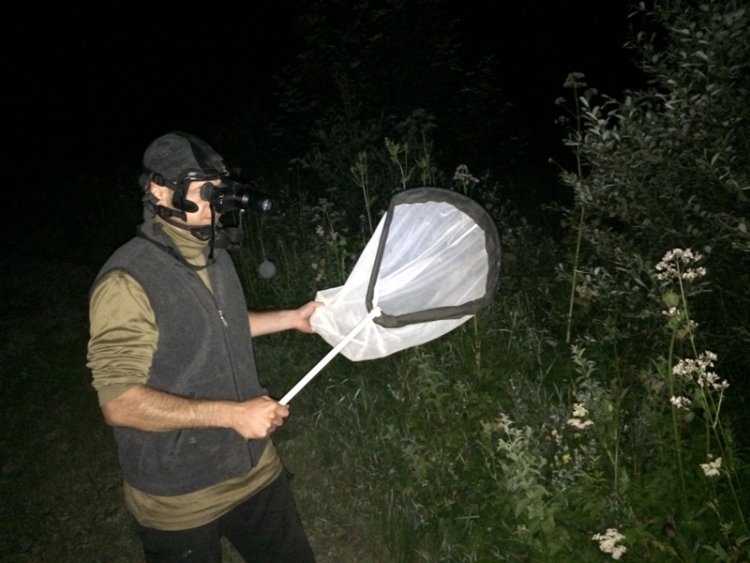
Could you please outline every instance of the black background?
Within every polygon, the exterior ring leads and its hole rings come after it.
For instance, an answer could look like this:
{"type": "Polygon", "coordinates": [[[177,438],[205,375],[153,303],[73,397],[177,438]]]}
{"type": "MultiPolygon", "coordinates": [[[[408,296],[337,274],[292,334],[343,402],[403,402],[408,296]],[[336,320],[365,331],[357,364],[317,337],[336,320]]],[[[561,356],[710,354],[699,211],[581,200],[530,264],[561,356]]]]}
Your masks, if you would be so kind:
{"type": "MultiPolygon", "coordinates": [[[[152,139],[171,130],[185,130],[211,139],[211,134],[247,106],[274,114],[273,79],[301,48],[301,41],[291,33],[296,8],[288,2],[246,2],[243,7],[181,6],[155,14],[153,7],[138,10],[111,3],[95,7],[49,7],[41,13],[6,13],[6,31],[4,35],[6,135],[5,165],[15,217],[26,224],[61,219],[53,212],[59,198],[87,198],[90,185],[75,180],[81,177],[106,177],[119,168],[137,170],[143,150],[152,139]]],[[[554,104],[555,98],[566,93],[561,85],[570,71],[584,72],[589,85],[617,97],[626,88],[642,87],[643,78],[632,63],[633,53],[622,47],[628,37],[628,10],[624,1],[569,0],[507,3],[449,0],[447,6],[450,16],[459,20],[460,54],[469,63],[484,54],[493,54],[499,63],[501,86],[505,96],[515,104],[516,117],[526,125],[540,164],[561,144],[562,132],[552,123],[560,111],[554,104]]]]}

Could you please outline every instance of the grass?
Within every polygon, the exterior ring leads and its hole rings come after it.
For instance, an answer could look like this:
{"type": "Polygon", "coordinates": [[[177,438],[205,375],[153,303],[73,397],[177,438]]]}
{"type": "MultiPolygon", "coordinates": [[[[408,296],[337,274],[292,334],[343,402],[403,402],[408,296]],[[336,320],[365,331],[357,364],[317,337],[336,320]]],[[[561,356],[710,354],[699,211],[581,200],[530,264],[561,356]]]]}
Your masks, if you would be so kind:
{"type": "Polygon", "coordinates": [[[0,519],[3,523],[0,538],[0,554],[5,561],[133,561],[137,555],[136,545],[120,532],[128,527],[128,518],[121,506],[120,477],[109,430],[103,425],[85,366],[86,324],[85,296],[95,270],[74,264],[51,260],[21,262],[10,257],[3,267],[5,275],[0,292],[3,304],[2,381],[2,431],[0,438],[2,461],[0,519]]]}

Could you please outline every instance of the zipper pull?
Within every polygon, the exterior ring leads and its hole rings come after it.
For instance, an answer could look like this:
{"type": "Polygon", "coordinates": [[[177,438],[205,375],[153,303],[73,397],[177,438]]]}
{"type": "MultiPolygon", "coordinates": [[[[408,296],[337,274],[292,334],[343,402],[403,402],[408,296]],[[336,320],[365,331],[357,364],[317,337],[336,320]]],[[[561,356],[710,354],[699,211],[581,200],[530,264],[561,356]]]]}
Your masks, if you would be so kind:
{"type": "Polygon", "coordinates": [[[222,311],[217,309],[219,316],[221,319],[225,327],[228,327],[228,323],[225,318],[222,311]]]}

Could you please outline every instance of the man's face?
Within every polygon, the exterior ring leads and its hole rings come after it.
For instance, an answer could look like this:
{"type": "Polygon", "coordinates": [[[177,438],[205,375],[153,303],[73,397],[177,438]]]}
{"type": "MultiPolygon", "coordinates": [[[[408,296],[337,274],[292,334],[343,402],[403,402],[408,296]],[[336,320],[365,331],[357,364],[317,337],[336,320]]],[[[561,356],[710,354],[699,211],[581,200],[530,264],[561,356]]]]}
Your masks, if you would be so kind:
{"type": "MultiPolygon", "coordinates": [[[[207,182],[204,180],[191,182],[187,190],[186,199],[194,203],[199,209],[193,213],[186,213],[186,220],[182,221],[174,217],[172,220],[183,223],[189,227],[211,225],[211,212],[209,202],[201,198],[201,188],[207,182]]],[[[174,191],[165,186],[160,186],[152,182],[150,186],[151,192],[158,200],[158,205],[170,208],[174,208],[172,202],[174,191]]],[[[220,179],[209,182],[215,186],[220,185],[220,179]]],[[[216,216],[218,220],[218,214],[216,216]]]]}

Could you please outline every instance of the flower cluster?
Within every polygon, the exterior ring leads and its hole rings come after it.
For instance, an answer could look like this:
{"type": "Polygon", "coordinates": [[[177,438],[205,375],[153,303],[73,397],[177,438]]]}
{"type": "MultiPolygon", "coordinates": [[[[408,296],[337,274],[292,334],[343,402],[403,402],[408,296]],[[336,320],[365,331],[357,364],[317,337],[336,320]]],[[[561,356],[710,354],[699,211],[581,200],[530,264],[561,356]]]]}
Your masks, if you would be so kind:
{"type": "Polygon", "coordinates": [[[668,317],[669,318],[674,318],[678,317],[681,313],[680,309],[676,307],[671,307],[667,310],[663,310],[662,313],[663,315],[668,317]]]}
{"type": "Polygon", "coordinates": [[[675,406],[676,408],[681,409],[688,410],[691,404],[691,400],[689,398],[682,396],[672,396],[670,399],[671,404],[675,406]]]}
{"type": "Polygon", "coordinates": [[[700,464],[700,466],[704,472],[706,477],[715,477],[719,476],[722,462],[722,458],[720,456],[714,460],[704,464],[700,464]]]}
{"type": "Polygon", "coordinates": [[[674,375],[684,377],[693,380],[700,388],[710,387],[721,392],[729,386],[727,380],[720,380],[716,373],[709,370],[714,364],[717,358],[716,354],[708,351],[701,354],[695,359],[682,359],[674,366],[673,371],[674,375]]]}
{"type": "Polygon", "coordinates": [[[687,249],[681,249],[677,248],[667,252],[662,259],[656,266],[657,273],[656,276],[658,280],[677,279],[682,278],[683,280],[692,281],[706,275],[706,269],[702,267],[690,268],[689,266],[700,261],[703,257],[700,253],[687,249]]]}
{"type": "Polygon", "coordinates": [[[625,536],[619,532],[616,528],[609,528],[605,534],[595,534],[591,539],[599,542],[599,547],[602,552],[611,554],[614,560],[619,560],[623,554],[628,550],[624,545],[618,545],[619,542],[625,539],[625,536]]]}
{"type": "Polygon", "coordinates": [[[588,410],[580,403],[575,403],[573,413],[573,418],[568,419],[567,424],[568,424],[578,429],[583,430],[589,426],[595,424],[590,420],[584,420],[589,414],[588,410]]]}
{"type": "Polygon", "coordinates": [[[480,180],[472,175],[469,171],[468,167],[464,164],[460,164],[457,168],[454,174],[453,180],[460,183],[464,187],[474,184],[479,183],[480,180]]]}
{"type": "Polygon", "coordinates": [[[320,265],[316,262],[311,263],[311,268],[316,272],[315,281],[316,283],[320,282],[325,276],[325,260],[322,260],[320,265]]]}
{"type": "Polygon", "coordinates": [[[586,77],[583,73],[577,72],[571,72],[567,76],[563,86],[566,88],[576,89],[584,88],[588,85],[582,80],[586,77]]]}

